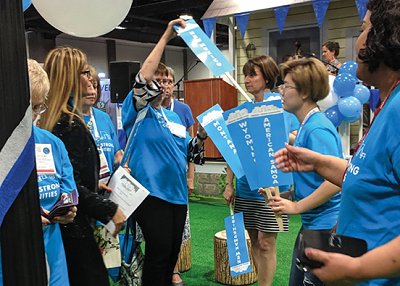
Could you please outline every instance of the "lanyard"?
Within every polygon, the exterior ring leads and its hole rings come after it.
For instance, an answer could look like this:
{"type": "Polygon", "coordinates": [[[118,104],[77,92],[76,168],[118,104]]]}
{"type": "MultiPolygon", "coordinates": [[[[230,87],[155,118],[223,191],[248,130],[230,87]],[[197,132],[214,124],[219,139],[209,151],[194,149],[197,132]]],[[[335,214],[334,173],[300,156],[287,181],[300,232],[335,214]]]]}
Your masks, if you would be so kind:
{"type": "Polygon", "coordinates": [[[90,111],[90,119],[87,125],[91,132],[92,132],[91,130],[92,128],[90,127],[93,127],[93,135],[95,140],[99,140],[100,136],[98,131],[97,126],[93,113],[93,109],[91,106],[90,111]]]}
{"type": "Polygon", "coordinates": [[[170,109],[172,112],[174,109],[174,100],[175,99],[171,98],[171,102],[170,109]]]}
{"type": "Polygon", "coordinates": [[[299,137],[303,127],[312,115],[318,112],[319,112],[319,108],[317,107],[314,108],[308,112],[306,116],[302,122],[299,128],[297,133],[296,138],[299,137]]]}

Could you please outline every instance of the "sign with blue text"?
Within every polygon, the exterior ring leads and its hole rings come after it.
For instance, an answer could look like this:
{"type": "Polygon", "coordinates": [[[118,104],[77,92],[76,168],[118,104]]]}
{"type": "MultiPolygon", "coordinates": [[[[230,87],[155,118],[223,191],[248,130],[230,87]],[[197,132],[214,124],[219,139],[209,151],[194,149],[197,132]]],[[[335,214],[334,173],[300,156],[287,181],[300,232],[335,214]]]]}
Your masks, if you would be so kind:
{"type": "Polygon", "coordinates": [[[252,110],[253,103],[249,102],[246,102],[235,108],[225,111],[223,115],[230,134],[234,143],[236,147],[239,158],[248,182],[252,190],[257,190],[260,186],[258,182],[256,164],[253,136],[250,132],[248,126],[248,118],[249,110],[252,110]]]}
{"type": "Polygon", "coordinates": [[[226,232],[228,255],[230,267],[230,273],[232,277],[235,277],[243,274],[250,273],[252,270],[250,263],[250,259],[247,246],[245,233],[243,217],[243,213],[240,212],[225,218],[224,220],[226,232]]]}
{"type": "Polygon", "coordinates": [[[240,178],[244,176],[244,172],[241,165],[237,152],[236,148],[232,140],[222,115],[223,111],[219,105],[215,105],[198,116],[196,117],[201,125],[206,131],[208,135],[212,140],[215,145],[224,158],[227,163],[234,173],[237,178],[240,178]]]}
{"type": "Polygon", "coordinates": [[[227,60],[223,54],[203,31],[193,19],[191,19],[186,21],[186,26],[184,29],[178,26],[174,26],[175,29],[195,55],[199,58],[215,76],[220,76],[235,69],[231,63],[227,60]]]}
{"type": "Polygon", "coordinates": [[[288,133],[286,132],[282,104],[280,99],[269,101],[251,104],[247,121],[248,134],[251,134],[253,140],[255,164],[255,169],[257,174],[259,187],[266,187],[287,185],[291,185],[293,182],[292,174],[283,172],[276,167],[273,155],[277,151],[284,147],[286,142],[288,142],[288,133]]]}

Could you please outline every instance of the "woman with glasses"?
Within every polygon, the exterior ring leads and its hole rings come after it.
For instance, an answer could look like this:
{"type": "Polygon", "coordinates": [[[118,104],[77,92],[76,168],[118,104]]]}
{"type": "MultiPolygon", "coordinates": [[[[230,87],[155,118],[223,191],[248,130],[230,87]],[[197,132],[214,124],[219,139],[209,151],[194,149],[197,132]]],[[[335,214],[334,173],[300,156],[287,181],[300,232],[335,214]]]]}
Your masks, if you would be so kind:
{"type": "Polygon", "coordinates": [[[145,255],[143,271],[143,286],[170,286],[174,267],[176,263],[180,249],[186,216],[188,200],[186,176],[186,166],[189,155],[196,162],[201,162],[203,150],[203,141],[207,134],[200,133],[196,138],[190,138],[185,127],[176,113],[162,107],[164,80],[157,76],[157,71],[161,57],[167,44],[176,34],[172,25],[186,26],[184,20],[177,19],[170,22],[166,30],[152,51],[146,59],[136,77],[133,91],[128,94],[123,104],[122,111],[122,120],[127,134],[132,133],[126,152],[131,158],[128,164],[133,177],[149,190],[150,194],[134,212],[133,217],[138,223],[142,230],[145,241],[145,255]],[[160,81],[160,85],[156,79],[160,81]]]}
{"type": "MultiPolygon", "coordinates": [[[[48,269],[48,285],[53,286],[69,286],[68,272],[63,243],[60,230],[60,224],[66,224],[72,222],[76,214],[78,208],[72,206],[65,215],[49,218],[47,215],[62,196],[76,190],[76,186],[73,175],[73,169],[68,157],[68,154],[62,141],[51,133],[46,130],[33,126],[33,130],[35,143],[36,163],[36,168],[38,175],[38,184],[40,204],[43,212],[42,216],[43,234],[44,244],[48,269]]],[[[28,59],[28,70],[30,82],[32,106],[32,118],[34,122],[46,111],[47,107],[45,103],[46,97],[50,87],[48,78],[46,73],[40,65],[35,60],[28,59]]]]}
{"type": "Polygon", "coordinates": [[[93,227],[96,219],[106,224],[112,220],[116,226],[115,236],[124,225],[125,217],[116,204],[99,196],[98,191],[99,163],[99,156],[96,145],[82,117],[81,111],[83,91],[89,89],[93,90],[90,73],[85,54],[78,49],[67,47],[60,47],[50,51],[45,60],[44,68],[50,78],[50,86],[48,102],[48,111],[41,116],[41,127],[50,131],[63,141],[68,152],[69,157],[73,167],[74,177],[79,195],[78,213],[73,222],[62,226],[61,230],[66,254],[70,285],[109,285],[108,274],[103,261],[93,234],[93,227]]]}
{"type": "MultiPolygon", "coordinates": [[[[276,222],[274,213],[269,206],[266,206],[264,197],[258,193],[258,190],[251,190],[246,178],[245,177],[238,179],[236,183],[236,194],[234,194],[233,183],[234,176],[232,171],[228,167],[227,174],[227,182],[224,194],[224,197],[228,204],[235,202],[235,212],[243,212],[245,227],[249,234],[252,244],[252,254],[257,268],[258,278],[258,284],[261,286],[271,285],[273,280],[276,268],[276,239],[279,228],[276,222]]],[[[271,57],[263,55],[251,59],[244,65],[243,70],[245,77],[245,84],[247,91],[251,93],[254,97],[254,102],[261,102],[280,95],[273,92],[279,73],[279,69],[276,63],[271,57]]],[[[298,121],[294,116],[288,113],[284,112],[286,131],[294,134],[298,127],[298,121]]],[[[287,216],[283,216],[284,228],[288,232],[288,221],[287,216]]],[[[281,191],[285,191],[289,188],[280,188],[281,191]]]]}
{"type": "MultiPolygon", "coordinates": [[[[328,74],[323,64],[319,60],[312,58],[305,58],[288,62],[281,65],[282,76],[284,80],[283,89],[283,106],[285,110],[295,115],[301,124],[299,128],[295,139],[293,145],[299,147],[305,147],[324,154],[338,157],[342,157],[342,152],[341,141],[335,127],[324,113],[320,112],[316,102],[325,98],[329,91],[329,87],[328,74]]],[[[336,223],[340,205],[340,199],[339,188],[328,182],[322,177],[316,173],[311,172],[309,173],[294,173],[294,200],[299,201],[318,190],[335,194],[328,201],[318,207],[312,209],[301,214],[302,224],[299,234],[300,235],[302,229],[323,230],[331,230],[336,223]]],[[[323,283],[315,276],[308,272],[304,273],[296,267],[297,249],[299,236],[298,236],[294,247],[289,285],[293,286],[304,285],[323,285],[323,283]]]]}

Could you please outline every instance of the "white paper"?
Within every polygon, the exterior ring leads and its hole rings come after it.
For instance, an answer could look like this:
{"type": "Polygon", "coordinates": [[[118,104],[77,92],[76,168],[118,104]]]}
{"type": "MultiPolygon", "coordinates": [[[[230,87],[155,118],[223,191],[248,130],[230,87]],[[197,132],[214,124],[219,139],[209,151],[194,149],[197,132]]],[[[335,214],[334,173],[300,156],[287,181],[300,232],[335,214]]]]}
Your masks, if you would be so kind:
{"type": "MultiPolygon", "coordinates": [[[[126,171],[123,167],[119,167],[114,173],[108,185],[113,189],[109,198],[109,199],[118,205],[121,210],[127,218],[135,211],[142,202],[148,195],[149,191],[144,187],[126,171]]],[[[112,220],[104,226],[112,233],[114,232],[115,226],[112,220]]]]}

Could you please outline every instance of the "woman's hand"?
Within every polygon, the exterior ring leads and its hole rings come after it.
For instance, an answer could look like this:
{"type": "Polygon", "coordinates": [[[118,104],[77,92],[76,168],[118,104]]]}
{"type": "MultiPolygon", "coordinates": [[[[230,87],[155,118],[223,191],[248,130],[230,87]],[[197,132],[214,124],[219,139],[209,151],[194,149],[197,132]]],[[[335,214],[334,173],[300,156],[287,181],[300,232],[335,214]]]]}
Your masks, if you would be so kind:
{"type": "Polygon", "coordinates": [[[234,191],[232,183],[227,183],[225,190],[223,194],[224,198],[227,203],[227,205],[233,204],[234,202],[234,191]]]}
{"type": "Polygon", "coordinates": [[[99,181],[98,186],[99,190],[103,190],[110,193],[112,192],[112,188],[106,185],[106,183],[102,182],[99,181]]]}
{"type": "Polygon", "coordinates": [[[272,209],[275,213],[288,214],[298,214],[299,212],[297,208],[297,203],[287,199],[285,199],[279,196],[273,196],[269,199],[268,200],[268,204],[272,209]]]}
{"type": "Polygon", "coordinates": [[[77,207],[74,206],[69,209],[68,213],[62,216],[57,216],[52,219],[53,224],[54,223],[67,224],[73,222],[73,221],[76,216],[77,211],[77,207]]]}
{"type": "Polygon", "coordinates": [[[316,162],[317,164],[319,154],[315,152],[305,148],[299,147],[295,147],[288,145],[284,146],[286,147],[278,151],[274,154],[275,160],[275,164],[276,162],[278,168],[285,172],[298,172],[302,171],[305,172],[310,171],[314,171],[316,167],[316,162]]]}
{"type": "Polygon", "coordinates": [[[168,41],[174,38],[177,34],[174,28],[173,27],[174,25],[178,25],[184,28],[186,27],[186,23],[184,19],[179,18],[174,20],[173,20],[169,22],[167,27],[164,33],[164,34],[167,38],[168,41]]]}
{"type": "MultiPolygon", "coordinates": [[[[50,221],[46,218],[43,216],[41,216],[41,220],[42,224],[43,227],[48,225],[49,223],[50,225],[50,221]]],[[[47,211],[46,211],[47,213],[49,212],[47,211]]]]}
{"type": "Polygon", "coordinates": [[[118,207],[116,212],[113,217],[112,220],[115,225],[115,230],[112,235],[115,237],[117,236],[117,235],[121,230],[124,226],[126,219],[126,217],[123,213],[119,207],[118,207]]]}

